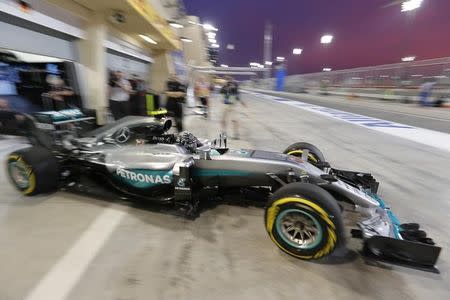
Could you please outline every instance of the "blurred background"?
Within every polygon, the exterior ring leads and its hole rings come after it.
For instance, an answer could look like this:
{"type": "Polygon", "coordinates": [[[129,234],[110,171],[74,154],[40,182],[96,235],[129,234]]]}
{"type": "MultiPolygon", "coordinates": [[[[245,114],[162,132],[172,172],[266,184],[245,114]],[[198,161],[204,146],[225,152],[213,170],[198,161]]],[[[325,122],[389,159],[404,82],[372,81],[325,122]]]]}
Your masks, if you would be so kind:
{"type": "MultiPolygon", "coordinates": [[[[219,82],[224,75],[232,75],[249,87],[298,93],[310,91],[353,97],[361,94],[368,97],[408,102],[418,101],[423,83],[433,83],[435,98],[446,98],[448,93],[450,65],[450,44],[445,37],[450,24],[450,2],[444,0],[424,1],[419,0],[401,1],[378,0],[367,2],[349,0],[343,5],[336,7],[322,0],[309,3],[297,0],[275,5],[271,0],[238,2],[230,1],[212,4],[205,0],[193,0],[186,3],[172,0],[126,1],[0,0],[0,8],[2,37],[0,41],[0,96],[11,109],[27,113],[53,109],[52,101],[46,100],[53,89],[71,90],[71,94],[64,96],[68,106],[87,109],[96,116],[98,124],[107,123],[108,107],[108,82],[112,72],[122,71],[136,90],[137,83],[145,93],[157,97],[162,96],[169,74],[176,74],[191,88],[200,74],[206,74],[210,79],[219,82]]],[[[144,114],[146,103],[137,103],[137,113],[144,114]]]]}
{"type": "MultiPolygon", "coordinates": [[[[95,299],[111,300],[160,299],[449,299],[450,263],[448,231],[450,212],[450,46],[450,0],[85,0],[0,0],[0,160],[13,151],[28,146],[26,124],[36,121],[54,142],[56,131],[64,131],[70,139],[80,131],[86,131],[128,116],[153,116],[160,108],[167,108],[176,124],[171,132],[187,130],[200,138],[213,138],[223,132],[229,133],[229,146],[238,149],[257,149],[279,152],[294,142],[307,141],[319,147],[333,166],[372,173],[381,183],[380,191],[402,220],[421,223],[443,249],[438,267],[443,274],[435,275],[397,267],[372,265],[360,256],[336,264],[304,262],[284,254],[273,246],[263,225],[264,211],[255,207],[223,205],[205,210],[197,220],[191,221],[132,203],[101,199],[60,191],[31,198],[20,195],[8,181],[4,168],[0,168],[0,300],[95,299]],[[49,120],[48,115],[58,116],[60,123],[49,120]],[[45,125],[38,117],[47,116],[45,125]]],[[[349,237],[349,249],[357,253],[362,245],[349,237]]]]}

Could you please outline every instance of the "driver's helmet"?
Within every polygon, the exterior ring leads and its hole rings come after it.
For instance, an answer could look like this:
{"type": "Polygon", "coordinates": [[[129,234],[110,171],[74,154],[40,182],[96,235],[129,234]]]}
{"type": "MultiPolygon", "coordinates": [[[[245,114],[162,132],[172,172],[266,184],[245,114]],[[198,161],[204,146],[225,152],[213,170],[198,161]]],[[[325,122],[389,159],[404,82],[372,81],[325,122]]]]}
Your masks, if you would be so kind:
{"type": "Polygon", "coordinates": [[[195,152],[197,147],[202,145],[201,144],[200,142],[192,133],[186,131],[182,132],[181,132],[178,137],[177,140],[178,143],[183,146],[187,149],[192,152],[195,152]]]}

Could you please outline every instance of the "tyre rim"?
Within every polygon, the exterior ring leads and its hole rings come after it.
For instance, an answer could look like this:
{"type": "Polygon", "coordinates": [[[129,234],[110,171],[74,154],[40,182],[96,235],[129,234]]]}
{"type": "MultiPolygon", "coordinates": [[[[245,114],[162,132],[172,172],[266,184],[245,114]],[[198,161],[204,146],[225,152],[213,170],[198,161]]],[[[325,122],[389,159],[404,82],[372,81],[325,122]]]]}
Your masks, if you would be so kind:
{"type": "Polygon", "coordinates": [[[15,184],[21,189],[26,189],[28,188],[30,183],[29,178],[27,167],[21,162],[19,161],[14,161],[9,164],[10,175],[15,184]]]}
{"type": "MultiPolygon", "coordinates": [[[[310,152],[308,155],[308,161],[314,164],[319,162],[319,160],[314,154],[310,152]]],[[[297,156],[298,157],[302,157],[303,150],[294,150],[287,153],[289,155],[297,156]],[[301,155],[296,155],[296,154],[300,154],[301,155]]]]}
{"type": "Polygon", "coordinates": [[[277,218],[276,223],[277,230],[284,241],[288,244],[294,247],[304,249],[310,249],[316,247],[322,239],[323,234],[319,222],[310,214],[302,210],[296,209],[289,209],[280,213],[277,218]]]}

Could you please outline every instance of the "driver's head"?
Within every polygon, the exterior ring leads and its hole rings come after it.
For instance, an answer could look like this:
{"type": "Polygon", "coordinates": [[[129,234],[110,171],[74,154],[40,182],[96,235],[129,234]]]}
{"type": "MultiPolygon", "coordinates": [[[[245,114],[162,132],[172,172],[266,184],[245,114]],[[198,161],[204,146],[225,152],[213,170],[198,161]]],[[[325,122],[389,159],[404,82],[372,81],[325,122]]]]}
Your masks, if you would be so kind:
{"type": "Polygon", "coordinates": [[[0,110],[9,110],[9,104],[7,100],[5,99],[1,99],[0,97],[0,110]]]}

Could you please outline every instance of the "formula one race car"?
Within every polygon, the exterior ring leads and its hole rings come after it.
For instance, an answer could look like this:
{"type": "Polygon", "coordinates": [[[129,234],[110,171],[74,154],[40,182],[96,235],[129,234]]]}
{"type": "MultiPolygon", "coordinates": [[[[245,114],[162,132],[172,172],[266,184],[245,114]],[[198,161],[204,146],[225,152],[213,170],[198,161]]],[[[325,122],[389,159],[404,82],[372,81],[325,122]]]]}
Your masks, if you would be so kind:
{"type": "Polygon", "coordinates": [[[370,174],[336,169],[326,162],[320,150],[308,143],[296,143],[288,147],[283,153],[246,149],[229,149],[224,135],[213,141],[201,140],[186,132],[176,135],[168,133],[172,122],[163,116],[153,117],[127,117],[116,122],[87,133],[80,137],[74,137],[70,130],[55,132],[40,126],[32,129],[34,146],[11,153],[7,160],[8,173],[13,184],[24,194],[30,196],[76,185],[84,177],[94,178],[98,186],[103,186],[129,198],[146,200],[168,204],[192,217],[198,216],[199,204],[232,193],[240,193],[265,205],[265,227],[272,241],[283,251],[295,257],[306,260],[320,259],[330,255],[344,244],[343,206],[350,204],[360,215],[352,232],[353,236],[364,240],[363,254],[384,261],[436,272],[435,266],[440,250],[416,223],[400,224],[390,209],[377,194],[378,183],[370,174]]]}

